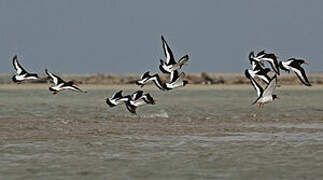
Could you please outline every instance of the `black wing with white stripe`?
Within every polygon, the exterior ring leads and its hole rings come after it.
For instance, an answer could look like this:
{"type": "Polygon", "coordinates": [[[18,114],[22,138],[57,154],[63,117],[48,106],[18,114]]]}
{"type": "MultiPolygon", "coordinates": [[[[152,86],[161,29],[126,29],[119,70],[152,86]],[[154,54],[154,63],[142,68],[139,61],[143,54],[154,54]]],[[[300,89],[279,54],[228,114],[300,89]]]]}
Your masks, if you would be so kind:
{"type": "Polygon", "coordinates": [[[311,85],[307,77],[304,69],[300,66],[296,67],[291,67],[291,68],[295,73],[299,79],[303,84],[307,86],[311,86],[311,85]]]}
{"type": "Polygon", "coordinates": [[[45,69],[45,72],[55,85],[62,84],[60,83],[65,83],[65,81],[61,79],[61,78],[54,74],[50,72],[49,73],[47,69],[45,69]]]}
{"type": "Polygon", "coordinates": [[[176,64],[176,62],[174,58],[173,54],[170,48],[165,40],[163,36],[161,36],[162,44],[162,45],[166,59],[166,65],[169,65],[176,64]]]}
{"type": "Polygon", "coordinates": [[[13,63],[12,61],[14,68],[16,71],[18,75],[26,74],[27,72],[20,64],[18,61],[17,56],[14,56],[13,59],[13,63]]]}

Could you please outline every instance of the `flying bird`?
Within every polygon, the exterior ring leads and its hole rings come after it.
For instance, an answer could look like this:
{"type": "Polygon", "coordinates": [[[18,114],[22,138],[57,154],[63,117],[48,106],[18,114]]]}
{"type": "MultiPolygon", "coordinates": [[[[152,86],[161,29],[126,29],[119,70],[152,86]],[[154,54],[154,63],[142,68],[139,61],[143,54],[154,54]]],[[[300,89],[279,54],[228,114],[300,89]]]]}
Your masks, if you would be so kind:
{"type": "Polygon", "coordinates": [[[13,59],[12,63],[13,63],[14,68],[17,74],[12,77],[13,82],[17,83],[21,83],[22,81],[29,80],[35,80],[39,79],[38,74],[34,73],[29,73],[22,67],[18,61],[17,56],[14,56],[13,59]]]}
{"type": "Polygon", "coordinates": [[[140,79],[136,81],[136,84],[142,87],[148,83],[148,82],[152,81],[159,89],[163,91],[166,90],[167,90],[167,88],[164,82],[162,82],[158,74],[150,75],[150,72],[148,71],[143,74],[142,75],[140,79]]]}
{"type": "Polygon", "coordinates": [[[138,92],[138,91],[134,93],[128,101],[126,101],[126,106],[128,111],[134,114],[136,114],[136,112],[137,108],[148,104],[155,104],[156,100],[152,98],[152,97],[149,93],[143,94],[142,91],[138,92]]]}
{"type": "Polygon", "coordinates": [[[46,68],[45,72],[51,80],[55,85],[56,86],[49,87],[49,90],[54,92],[53,93],[53,94],[57,94],[60,91],[67,90],[71,90],[76,92],[87,93],[87,91],[84,91],[77,87],[75,87],[79,85],[77,83],[72,81],[66,82],[56,75],[50,72],[49,73],[47,69],[46,68]]]}
{"type": "Polygon", "coordinates": [[[264,90],[252,77],[249,77],[250,81],[257,93],[258,98],[252,103],[252,105],[257,103],[259,104],[259,108],[263,108],[265,104],[273,102],[276,99],[280,99],[278,95],[273,94],[273,92],[275,89],[277,85],[277,75],[275,75],[271,80],[270,82],[264,90]]]}
{"type": "Polygon", "coordinates": [[[167,74],[171,73],[171,72],[179,69],[183,67],[181,66],[188,65],[186,64],[189,59],[189,56],[187,55],[183,56],[178,62],[176,62],[172,52],[166,41],[162,35],[161,37],[163,50],[166,58],[166,61],[162,60],[160,60],[160,65],[159,67],[162,72],[167,74]]]}
{"type": "Polygon", "coordinates": [[[185,73],[183,72],[179,74],[177,70],[176,70],[172,72],[171,73],[170,77],[170,81],[169,83],[165,83],[166,87],[167,90],[171,90],[175,88],[187,86],[185,85],[188,84],[188,81],[183,79],[185,78],[185,73]]]}
{"type": "Polygon", "coordinates": [[[284,61],[280,61],[279,63],[279,67],[283,70],[288,72],[289,73],[291,72],[289,71],[294,71],[298,78],[303,84],[307,86],[311,86],[310,82],[309,82],[304,69],[300,66],[303,64],[309,65],[309,63],[301,59],[289,58],[288,60],[284,61]]]}
{"type": "Polygon", "coordinates": [[[118,105],[122,104],[129,100],[130,96],[124,96],[122,95],[122,91],[123,90],[119,91],[113,94],[114,95],[110,98],[107,98],[106,100],[106,104],[110,107],[114,107],[118,105]]]}
{"type": "Polygon", "coordinates": [[[253,78],[257,77],[261,79],[262,81],[268,85],[271,79],[268,75],[269,72],[272,72],[272,70],[268,68],[263,68],[258,62],[254,61],[253,60],[252,65],[253,69],[249,70],[247,69],[245,70],[245,74],[247,78],[250,76],[253,78]],[[249,75],[246,74],[248,73],[249,75]]]}
{"type": "Polygon", "coordinates": [[[275,54],[271,53],[265,53],[264,49],[263,51],[259,52],[255,57],[253,50],[249,55],[250,64],[253,61],[259,62],[261,66],[262,65],[264,68],[264,62],[266,62],[266,61],[270,64],[272,68],[276,73],[276,74],[280,75],[279,67],[278,58],[275,54]]]}

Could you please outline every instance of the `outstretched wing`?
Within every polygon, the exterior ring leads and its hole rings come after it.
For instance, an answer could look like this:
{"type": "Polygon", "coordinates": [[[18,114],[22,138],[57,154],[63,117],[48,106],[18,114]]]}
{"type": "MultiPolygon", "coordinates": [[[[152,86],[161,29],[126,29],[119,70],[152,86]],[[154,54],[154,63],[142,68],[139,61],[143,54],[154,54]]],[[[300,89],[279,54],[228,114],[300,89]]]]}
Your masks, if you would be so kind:
{"type": "Polygon", "coordinates": [[[181,72],[177,79],[174,81],[170,83],[172,83],[177,82],[175,81],[179,82],[183,81],[185,77],[185,73],[183,72],[181,72]]]}
{"type": "Polygon", "coordinates": [[[175,82],[178,78],[179,77],[178,72],[176,69],[174,72],[173,70],[170,74],[170,83],[171,83],[175,82]]]}
{"type": "Polygon", "coordinates": [[[185,64],[189,59],[189,56],[187,55],[183,56],[178,62],[178,63],[180,66],[185,64]]]}
{"type": "Polygon", "coordinates": [[[129,101],[128,100],[125,104],[127,109],[130,113],[136,114],[136,107],[131,105],[129,101]]]}
{"type": "Polygon", "coordinates": [[[257,53],[256,57],[258,57],[258,58],[265,55],[265,50],[260,51],[259,53],[257,53]]]}
{"type": "Polygon", "coordinates": [[[24,74],[28,72],[20,65],[18,61],[17,56],[14,56],[13,59],[13,64],[14,68],[16,71],[18,75],[24,74]]]}
{"type": "Polygon", "coordinates": [[[170,48],[165,40],[163,36],[162,37],[161,35],[162,45],[166,59],[166,64],[169,65],[176,64],[176,62],[174,58],[173,54],[170,48]]]}
{"type": "Polygon", "coordinates": [[[63,89],[75,91],[76,92],[87,93],[87,91],[84,91],[79,88],[75,86],[67,86],[63,87],[63,89]]]}
{"type": "Polygon", "coordinates": [[[150,77],[149,73],[150,75],[150,71],[146,71],[148,72],[143,73],[140,78],[142,79],[140,80],[146,79],[144,78],[149,78],[150,77]]]}
{"type": "Polygon", "coordinates": [[[119,99],[123,97],[122,94],[123,91],[121,90],[117,92],[112,96],[111,100],[112,99],[119,99]]]}
{"type": "Polygon", "coordinates": [[[262,96],[264,91],[262,87],[251,77],[249,78],[252,84],[252,85],[256,91],[257,93],[258,98],[262,96]]]}
{"type": "Polygon", "coordinates": [[[142,90],[141,90],[139,90],[135,92],[131,95],[131,98],[133,101],[138,100],[141,96],[142,98],[143,92],[142,90]]]}
{"type": "Polygon", "coordinates": [[[269,84],[264,91],[263,95],[264,97],[271,96],[272,96],[273,92],[275,89],[277,85],[277,75],[275,75],[271,80],[269,84]]]}
{"type": "Polygon", "coordinates": [[[279,75],[280,75],[279,66],[277,59],[277,57],[273,54],[266,54],[265,56],[261,58],[261,60],[269,62],[273,70],[279,75]]]}
{"type": "Polygon", "coordinates": [[[295,68],[291,66],[290,66],[291,68],[295,73],[299,79],[303,84],[307,86],[311,86],[310,82],[309,82],[304,69],[300,66],[299,66],[296,68],[295,68]]]}
{"type": "Polygon", "coordinates": [[[54,74],[50,72],[49,73],[47,69],[45,69],[45,72],[48,76],[49,77],[51,78],[52,82],[56,85],[63,83],[64,83],[66,82],[61,79],[61,78],[54,74]]]}
{"type": "Polygon", "coordinates": [[[152,76],[152,79],[154,83],[159,89],[163,91],[167,89],[165,83],[161,81],[161,80],[158,74],[156,74],[152,76]]]}

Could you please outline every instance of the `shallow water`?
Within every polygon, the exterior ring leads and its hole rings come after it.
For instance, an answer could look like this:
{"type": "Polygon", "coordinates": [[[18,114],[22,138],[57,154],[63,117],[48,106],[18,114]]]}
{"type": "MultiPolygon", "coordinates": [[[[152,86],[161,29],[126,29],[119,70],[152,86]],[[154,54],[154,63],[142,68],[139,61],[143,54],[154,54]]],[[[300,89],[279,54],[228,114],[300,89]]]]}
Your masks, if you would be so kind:
{"type": "MultiPolygon", "coordinates": [[[[57,95],[52,95],[46,90],[0,90],[0,173],[1,179],[185,179],[321,179],[323,175],[323,91],[318,89],[288,90],[277,90],[277,94],[281,97],[279,101],[266,105],[264,110],[258,110],[256,106],[249,106],[255,97],[255,92],[251,89],[202,90],[186,88],[169,92],[149,91],[158,101],[156,105],[139,108],[137,116],[127,113],[125,107],[121,106],[111,109],[105,106],[105,97],[112,96],[113,90],[93,90],[86,94],[77,94],[70,92],[63,92],[57,95]]],[[[125,94],[130,91],[126,89],[125,94]]]]}

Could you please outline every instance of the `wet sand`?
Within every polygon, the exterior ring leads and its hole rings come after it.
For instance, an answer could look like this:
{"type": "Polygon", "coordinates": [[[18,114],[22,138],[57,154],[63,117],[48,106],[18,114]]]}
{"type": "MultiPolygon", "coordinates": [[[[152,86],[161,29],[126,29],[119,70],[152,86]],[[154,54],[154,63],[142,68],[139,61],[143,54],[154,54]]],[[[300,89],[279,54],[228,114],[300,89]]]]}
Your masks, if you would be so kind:
{"type": "Polygon", "coordinates": [[[323,165],[323,86],[314,86],[310,88],[302,86],[282,86],[275,91],[283,99],[265,106],[265,110],[260,110],[255,106],[249,107],[256,94],[250,85],[196,85],[170,92],[160,92],[153,86],[148,86],[143,89],[149,92],[159,101],[156,105],[139,108],[137,116],[127,113],[124,107],[108,108],[104,102],[105,97],[111,96],[116,89],[123,89],[126,94],[139,89],[131,85],[83,85],[82,88],[89,90],[89,94],[80,94],[69,92],[63,92],[54,96],[47,89],[47,85],[9,85],[0,86],[0,166],[0,177],[7,179],[153,179],[320,179],[323,175],[321,170],[323,165]],[[23,105],[20,108],[17,102],[23,105]]]}

